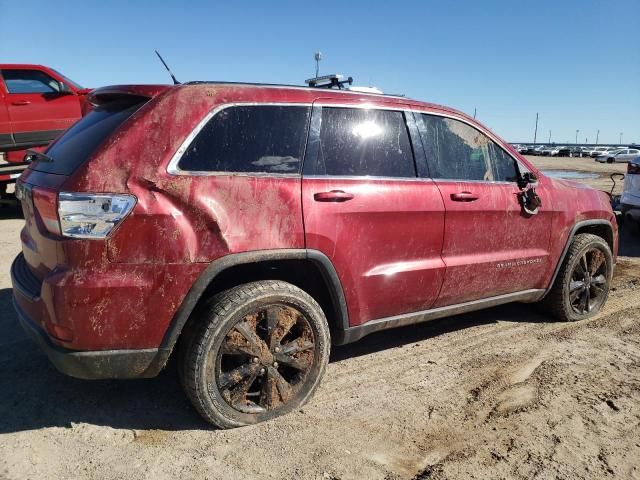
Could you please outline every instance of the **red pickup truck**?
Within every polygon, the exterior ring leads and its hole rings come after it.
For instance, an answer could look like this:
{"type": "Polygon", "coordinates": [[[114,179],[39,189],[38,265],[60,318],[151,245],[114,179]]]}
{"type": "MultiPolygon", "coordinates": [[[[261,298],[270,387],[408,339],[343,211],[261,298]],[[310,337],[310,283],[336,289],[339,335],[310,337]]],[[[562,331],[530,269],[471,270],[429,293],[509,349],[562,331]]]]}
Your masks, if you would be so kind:
{"type": "Polygon", "coordinates": [[[82,117],[89,107],[86,101],[86,95],[92,90],[83,87],[51,68],[39,65],[23,64],[0,64],[0,193],[5,190],[7,184],[15,181],[25,167],[23,159],[26,149],[34,148],[38,149],[43,148],[61,133],[82,117]]]}

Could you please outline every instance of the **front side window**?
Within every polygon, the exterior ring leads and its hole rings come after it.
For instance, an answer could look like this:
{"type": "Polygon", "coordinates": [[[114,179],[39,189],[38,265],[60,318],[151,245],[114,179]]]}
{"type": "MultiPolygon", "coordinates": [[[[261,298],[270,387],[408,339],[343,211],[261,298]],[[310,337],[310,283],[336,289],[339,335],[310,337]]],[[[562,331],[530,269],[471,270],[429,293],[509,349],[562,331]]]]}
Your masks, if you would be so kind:
{"type": "Polygon", "coordinates": [[[305,173],[312,175],[346,176],[416,177],[412,149],[403,112],[397,111],[356,108],[341,108],[323,107],[319,147],[317,158],[311,159],[305,167],[305,173]]]}
{"type": "Polygon", "coordinates": [[[13,94],[36,93],[58,93],[60,88],[59,83],[53,78],[41,71],[37,70],[2,70],[2,76],[4,79],[8,92],[13,94]]]}
{"type": "Polygon", "coordinates": [[[431,177],[438,179],[476,181],[516,181],[517,173],[515,160],[498,145],[480,131],[465,123],[454,119],[432,115],[422,114],[422,126],[421,131],[431,177]]]}
{"type": "Polygon", "coordinates": [[[242,173],[299,173],[303,157],[310,107],[303,106],[248,105],[225,108],[212,117],[187,148],[178,164],[178,168],[184,171],[200,171],[242,173]]]}
{"type": "Polygon", "coordinates": [[[494,142],[491,142],[491,159],[493,166],[493,178],[495,181],[506,182],[517,182],[517,173],[515,160],[494,142]]]}

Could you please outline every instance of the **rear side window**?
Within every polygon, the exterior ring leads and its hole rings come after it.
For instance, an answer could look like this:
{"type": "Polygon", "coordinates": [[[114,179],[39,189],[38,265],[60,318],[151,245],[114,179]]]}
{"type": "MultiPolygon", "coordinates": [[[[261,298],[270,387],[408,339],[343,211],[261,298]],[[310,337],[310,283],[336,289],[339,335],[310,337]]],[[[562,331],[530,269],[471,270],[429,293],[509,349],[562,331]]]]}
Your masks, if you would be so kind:
{"type": "Polygon", "coordinates": [[[320,146],[316,159],[309,159],[309,165],[305,169],[305,174],[314,175],[345,176],[416,177],[412,149],[403,112],[395,111],[355,108],[339,108],[323,107],[320,137],[320,146]]]}
{"type": "Polygon", "coordinates": [[[212,117],[191,143],[179,161],[178,168],[184,171],[199,171],[249,173],[300,173],[304,151],[310,107],[293,105],[289,106],[257,105],[255,106],[238,106],[225,108],[212,117]]]}
{"type": "Polygon", "coordinates": [[[2,73],[8,92],[13,94],[28,93],[55,93],[59,92],[60,87],[57,81],[43,72],[38,70],[19,70],[3,70],[2,73]]]}
{"type": "Polygon", "coordinates": [[[478,181],[515,181],[517,177],[515,160],[485,134],[465,123],[454,119],[432,115],[422,114],[422,126],[421,131],[431,177],[436,179],[478,181]]]}
{"type": "Polygon", "coordinates": [[[141,102],[139,97],[135,97],[135,101],[133,98],[113,101],[103,106],[97,107],[77,122],[52,144],[44,153],[54,161],[48,162],[40,160],[35,161],[31,168],[35,170],[56,174],[69,175],[75,171],[80,165],[86,161],[109,136],[119,126],[144,104],[146,100],[141,102]]]}

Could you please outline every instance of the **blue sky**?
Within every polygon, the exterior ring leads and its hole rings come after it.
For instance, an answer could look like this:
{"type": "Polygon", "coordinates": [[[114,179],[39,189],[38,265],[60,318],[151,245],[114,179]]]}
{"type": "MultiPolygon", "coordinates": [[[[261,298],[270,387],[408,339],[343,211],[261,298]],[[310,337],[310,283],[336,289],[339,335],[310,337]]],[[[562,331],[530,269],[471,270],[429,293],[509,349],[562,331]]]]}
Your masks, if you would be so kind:
{"type": "Polygon", "coordinates": [[[598,128],[600,142],[615,143],[623,131],[623,143],[640,142],[640,0],[543,0],[532,2],[502,1],[448,1],[236,2],[172,1],[52,2],[0,0],[0,62],[40,63],[50,65],[81,84],[92,87],[118,83],[167,83],[169,78],[152,51],[158,48],[180,80],[225,80],[299,84],[314,73],[313,51],[322,50],[321,74],[337,72],[354,76],[357,84],[374,85],[390,93],[403,93],[413,98],[444,104],[472,114],[476,107],[478,119],[509,141],[532,141],[536,112],[540,113],[538,141],[547,141],[551,129],[553,142],[573,142],[578,128],[580,142],[594,142],[598,128]]]}

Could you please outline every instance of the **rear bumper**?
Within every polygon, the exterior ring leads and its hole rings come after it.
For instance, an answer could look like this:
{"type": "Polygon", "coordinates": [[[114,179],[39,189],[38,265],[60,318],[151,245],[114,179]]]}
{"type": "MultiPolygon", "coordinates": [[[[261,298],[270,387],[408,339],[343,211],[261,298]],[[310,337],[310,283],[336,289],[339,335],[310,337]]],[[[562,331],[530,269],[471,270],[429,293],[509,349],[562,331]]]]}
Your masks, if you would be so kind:
{"type": "Polygon", "coordinates": [[[34,291],[36,285],[29,285],[28,278],[22,270],[24,266],[19,256],[11,266],[11,275],[13,287],[13,303],[20,322],[27,334],[40,346],[54,366],[61,372],[72,377],[87,379],[107,379],[148,378],[156,376],[162,369],[168,359],[170,353],[169,349],[157,348],[122,350],[80,351],[67,349],[55,344],[47,332],[20,305],[33,305],[40,300],[34,291]]]}

